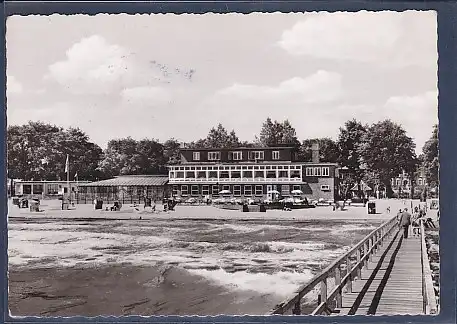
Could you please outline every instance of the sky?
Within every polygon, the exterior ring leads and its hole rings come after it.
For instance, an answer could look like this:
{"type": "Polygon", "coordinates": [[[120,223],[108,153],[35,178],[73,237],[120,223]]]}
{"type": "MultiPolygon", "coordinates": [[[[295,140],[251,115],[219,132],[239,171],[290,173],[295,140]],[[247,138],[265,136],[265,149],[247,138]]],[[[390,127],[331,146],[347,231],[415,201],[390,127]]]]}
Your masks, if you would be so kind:
{"type": "Polygon", "coordinates": [[[9,125],[25,124],[30,120],[47,122],[64,127],[79,127],[104,149],[110,139],[130,136],[136,139],[153,138],[164,141],[172,137],[187,142],[206,137],[210,128],[220,123],[230,131],[234,129],[241,140],[253,140],[267,117],[280,121],[288,119],[295,128],[300,140],[321,137],[337,138],[339,128],[348,120],[354,118],[369,124],[389,118],[402,125],[415,142],[418,154],[438,121],[437,60],[437,24],[435,11],[377,12],[362,11],[355,13],[338,12],[280,13],[177,15],[89,15],[12,16],[7,19],[7,116],[9,125]]]}

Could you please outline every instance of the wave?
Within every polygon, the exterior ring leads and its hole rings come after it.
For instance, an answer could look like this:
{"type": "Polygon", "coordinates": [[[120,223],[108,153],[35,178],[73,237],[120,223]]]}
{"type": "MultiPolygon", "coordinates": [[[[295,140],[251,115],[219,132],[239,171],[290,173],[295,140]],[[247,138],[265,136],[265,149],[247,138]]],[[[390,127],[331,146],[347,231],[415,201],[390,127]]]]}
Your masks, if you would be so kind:
{"type": "Polygon", "coordinates": [[[217,270],[195,269],[187,270],[192,274],[198,275],[217,284],[225,287],[231,290],[252,291],[262,294],[267,294],[278,295],[282,297],[288,297],[301,285],[310,280],[313,276],[312,271],[294,272],[288,272],[282,271],[271,274],[261,273],[251,273],[247,271],[240,271],[231,273],[221,269],[217,270]]]}

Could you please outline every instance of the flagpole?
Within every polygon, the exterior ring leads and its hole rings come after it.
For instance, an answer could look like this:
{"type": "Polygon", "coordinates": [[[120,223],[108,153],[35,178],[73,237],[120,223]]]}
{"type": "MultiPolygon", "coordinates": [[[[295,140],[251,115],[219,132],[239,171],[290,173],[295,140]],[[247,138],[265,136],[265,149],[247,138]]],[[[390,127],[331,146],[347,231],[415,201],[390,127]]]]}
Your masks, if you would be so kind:
{"type": "Polygon", "coordinates": [[[69,156],[67,153],[67,161],[66,165],[67,173],[67,183],[69,203],[71,203],[71,196],[70,179],[69,156]]]}

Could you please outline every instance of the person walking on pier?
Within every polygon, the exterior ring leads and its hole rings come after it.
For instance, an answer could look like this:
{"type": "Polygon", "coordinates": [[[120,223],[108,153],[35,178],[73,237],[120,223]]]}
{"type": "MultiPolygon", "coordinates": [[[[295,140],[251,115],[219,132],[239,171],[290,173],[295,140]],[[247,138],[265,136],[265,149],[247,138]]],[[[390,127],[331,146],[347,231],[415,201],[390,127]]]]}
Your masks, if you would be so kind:
{"type": "Polygon", "coordinates": [[[409,213],[407,208],[405,208],[403,213],[401,215],[399,223],[399,226],[403,228],[403,236],[406,240],[408,237],[409,227],[411,224],[411,214],[409,213]]]}

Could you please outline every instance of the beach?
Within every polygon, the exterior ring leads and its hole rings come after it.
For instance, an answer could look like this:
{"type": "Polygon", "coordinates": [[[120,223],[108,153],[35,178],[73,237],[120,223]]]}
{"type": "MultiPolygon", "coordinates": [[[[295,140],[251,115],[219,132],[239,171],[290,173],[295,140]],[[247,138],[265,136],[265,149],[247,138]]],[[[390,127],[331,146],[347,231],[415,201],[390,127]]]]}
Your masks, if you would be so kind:
{"type": "Polygon", "coordinates": [[[76,210],[64,211],[56,209],[53,203],[42,201],[44,212],[34,213],[10,205],[9,220],[9,305],[12,315],[63,316],[134,315],[215,315],[219,314],[242,315],[262,315],[287,298],[297,289],[392,215],[387,213],[368,215],[365,208],[352,206],[343,211],[333,211],[330,206],[290,212],[270,211],[263,213],[246,213],[218,209],[214,207],[178,206],[175,212],[157,214],[137,212],[127,206],[120,213],[95,211],[90,205],[77,205],[76,210]]]}

